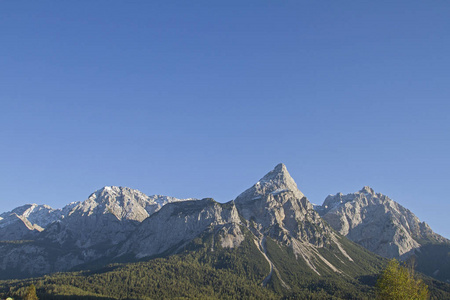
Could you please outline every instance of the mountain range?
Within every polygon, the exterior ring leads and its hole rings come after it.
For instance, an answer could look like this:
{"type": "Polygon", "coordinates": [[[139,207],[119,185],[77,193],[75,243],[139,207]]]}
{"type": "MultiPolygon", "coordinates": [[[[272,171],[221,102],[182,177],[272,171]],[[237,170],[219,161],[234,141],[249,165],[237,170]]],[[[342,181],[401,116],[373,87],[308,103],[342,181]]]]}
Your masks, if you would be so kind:
{"type": "MultiPolygon", "coordinates": [[[[369,187],[350,195],[337,194],[327,197],[322,206],[314,206],[299,189],[284,165],[280,164],[231,202],[219,203],[212,199],[180,199],[164,196],[148,196],[136,190],[122,187],[105,187],[93,193],[85,201],[71,203],[59,210],[45,205],[25,205],[0,215],[0,279],[27,278],[54,273],[99,268],[116,263],[129,264],[182,255],[195,255],[204,264],[235,269],[234,260],[247,266],[239,274],[258,282],[262,286],[282,294],[299,295],[301,284],[307,278],[319,284],[342,283],[346,292],[357,298],[362,292],[373,293],[373,279],[387,261],[381,257],[417,261],[417,270],[450,284],[449,240],[435,233],[408,210],[382,194],[377,194],[369,187]],[[357,286],[356,290],[347,286],[357,286]]],[[[331,287],[321,287],[326,293],[336,295],[331,287]]]]}
{"type": "Polygon", "coordinates": [[[422,222],[410,211],[388,197],[380,193],[375,193],[373,189],[367,186],[357,192],[345,195],[341,193],[334,195],[329,195],[321,206],[315,206],[321,217],[329,223],[336,231],[369,250],[383,257],[404,260],[414,260],[418,270],[443,281],[450,282],[450,241],[432,231],[428,224],[422,222]]]}

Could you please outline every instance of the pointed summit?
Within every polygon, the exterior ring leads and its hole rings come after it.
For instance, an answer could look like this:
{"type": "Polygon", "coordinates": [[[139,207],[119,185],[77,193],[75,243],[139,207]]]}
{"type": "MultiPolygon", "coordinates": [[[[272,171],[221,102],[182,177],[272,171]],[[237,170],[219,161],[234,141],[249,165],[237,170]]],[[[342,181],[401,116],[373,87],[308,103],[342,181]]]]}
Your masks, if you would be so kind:
{"type": "Polygon", "coordinates": [[[374,190],[370,187],[369,186],[365,186],[358,192],[362,193],[374,195],[375,194],[374,190]]]}
{"type": "Polygon", "coordinates": [[[289,174],[286,167],[283,163],[278,163],[280,164],[276,165],[274,169],[267,174],[266,175],[266,176],[272,173],[287,173],[289,176],[289,174]]]}
{"type": "Polygon", "coordinates": [[[352,261],[351,257],[342,248],[332,230],[320,217],[309,201],[299,189],[287,170],[286,165],[279,164],[259,181],[236,198],[235,203],[240,215],[245,219],[251,221],[253,234],[262,240],[266,236],[290,247],[296,257],[302,257],[310,268],[319,275],[318,261],[323,262],[333,270],[339,272],[335,267],[317,252],[317,248],[321,248],[327,245],[335,244],[343,256],[352,261]]]}
{"type": "Polygon", "coordinates": [[[291,178],[291,177],[285,165],[281,163],[280,163],[271,171],[264,176],[260,181],[267,181],[272,180],[276,178],[291,178]]]}
{"type": "Polygon", "coordinates": [[[123,189],[122,187],[112,186],[105,186],[101,188],[92,193],[90,197],[94,196],[94,198],[109,194],[109,195],[113,195],[116,193],[120,193],[123,189]]]}
{"type": "Polygon", "coordinates": [[[273,170],[268,173],[255,184],[250,188],[245,191],[239,195],[236,199],[237,202],[242,202],[251,201],[264,198],[269,195],[276,196],[283,193],[291,193],[295,198],[300,199],[305,197],[303,193],[298,189],[297,185],[294,180],[290,175],[285,165],[280,162],[273,170]]]}
{"type": "Polygon", "coordinates": [[[278,170],[282,171],[287,172],[287,168],[286,167],[283,163],[279,163],[276,167],[275,165],[274,171],[277,170],[278,170]]]}
{"type": "Polygon", "coordinates": [[[255,188],[257,190],[264,193],[277,193],[285,191],[290,191],[294,193],[296,197],[300,199],[304,197],[303,193],[298,189],[297,185],[294,180],[289,173],[285,165],[280,162],[273,170],[268,173],[254,185],[251,189],[255,188]]]}

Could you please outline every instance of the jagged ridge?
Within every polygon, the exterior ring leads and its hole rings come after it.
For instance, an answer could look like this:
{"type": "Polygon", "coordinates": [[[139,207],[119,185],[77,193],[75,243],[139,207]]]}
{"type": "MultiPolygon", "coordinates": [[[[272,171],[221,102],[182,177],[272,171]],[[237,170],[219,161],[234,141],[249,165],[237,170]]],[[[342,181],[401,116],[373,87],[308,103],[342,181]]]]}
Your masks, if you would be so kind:
{"type": "MultiPolygon", "coordinates": [[[[1,255],[0,270],[14,269],[20,272],[27,272],[25,276],[37,275],[57,271],[68,270],[77,266],[86,266],[93,263],[102,264],[118,260],[128,259],[135,260],[177,253],[183,249],[197,237],[206,234],[212,234],[214,241],[210,246],[231,249],[238,248],[245,238],[249,237],[270,266],[271,272],[266,278],[264,285],[275,275],[285,289],[291,288],[287,282],[284,262],[274,256],[277,248],[288,249],[293,256],[294,261],[302,262],[310,272],[319,276],[326,274],[349,274],[356,270],[361,271],[361,259],[370,260],[366,254],[360,254],[360,249],[351,245],[331,228],[329,224],[322,219],[291,177],[285,165],[279,164],[255,184],[229,203],[222,204],[210,199],[187,201],[164,196],[147,196],[139,191],[121,187],[105,187],[90,195],[87,200],[72,204],[57,213],[62,217],[47,225],[43,231],[35,230],[31,242],[19,244],[0,244],[1,255]],[[360,257],[360,261],[355,262],[353,255],[360,257]],[[245,232],[251,233],[250,237],[245,235],[245,232]]],[[[353,201],[340,194],[335,198],[329,197],[318,211],[325,216],[353,201]]],[[[391,203],[381,196],[375,195],[372,189],[366,187],[357,195],[365,201],[381,198],[383,202],[391,203]]],[[[26,227],[31,230],[32,224],[26,223],[26,227]]],[[[31,218],[32,214],[28,213],[25,218],[31,218]]],[[[328,222],[333,223],[332,217],[328,222]]]]}
{"type": "Polygon", "coordinates": [[[442,254],[442,250],[432,250],[436,248],[450,248],[450,241],[432,231],[428,224],[419,220],[413,213],[385,195],[375,192],[372,188],[365,186],[358,192],[345,195],[341,193],[327,197],[322,206],[315,207],[322,217],[337,231],[351,240],[361,245],[367,249],[384,257],[406,260],[412,256],[416,257],[419,269],[431,276],[450,282],[450,259],[442,254]],[[440,261],[433,263],[430,255],[427,256],[423,253],[440,253],[440,261]],[[425,250],[422,246],[427,246],[425,250]]]}

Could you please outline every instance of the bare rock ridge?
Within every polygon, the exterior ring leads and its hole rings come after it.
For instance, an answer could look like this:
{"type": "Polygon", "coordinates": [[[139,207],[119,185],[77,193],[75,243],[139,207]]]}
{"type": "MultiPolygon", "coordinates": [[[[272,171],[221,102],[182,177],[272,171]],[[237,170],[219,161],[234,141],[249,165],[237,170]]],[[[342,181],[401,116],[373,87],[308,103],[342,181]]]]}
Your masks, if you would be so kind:
{"type": "MultiPolygon", "coordinates": [[[[320,275],[319,265],[324,265],[333,272],[341,272],[320,254],[319,249],[333,245],[343,260],[352,261],[350,257],[339,243],[338,238],[331,228],[323,222],[311,204],[299,189],[283,164],[279,164],[270,172],[250,188],[241,194],[233,201],[223,204],[218,203],[211,199],[205,199],[197,201],[167,204],[160,210],[142,222],[121,247],[117,256],[132,255],[136,258],[150,257],[181,249],[194,238],[205,232],[212,232],[217,242],[224,248],[231,248],[238,247],[245,237],[243,231],[245,227],[253,233],[254,241],[262,253],[267,258],[263,244],[264,238],[269,237],[283,245],[290,247],[299,259],[303,259],[314,272],[320,275]]],[[[271,267],[277,272],[276,266],[270,261],[271,267]]]]}
{"type": "Polygon", "coordinates": [[[388,197],[380,193],[375,193],[373,189],[366,186],[357,192],[345,195],[341,193],[327,197],[322,206],[314,207],[326,221],[338,232],[369,250],[383,257],[407,260],[413,256],[417,270],[435,278],[450,283],[450,241],[432,231],[426,223],[421,221],[410,211],[388,197]]]}
{"type": "Polygon", "coordinates": [[[249,228],[261,242],[267,236],[291,248],[298,259],[303,259],[312,270],[320,275],[319,265],[325,265],[334,272],[340,272],[338,268],[332,264],[320,254],[319,249],[325,249],[333,245],[344,261],[353,261],[343,248],[333,230],[322,220],[309,201],[299,189],[287,170],[286,165],[280,164],[250,188],[245,191],[235,199],[236,206],[238,210],[246,220],[249,228]]]}
{"type": "Polygon", "coordinates": [[[342,236],[346,236],[372,251],[388,257],[403,257],[427,241],[448,241],[442,237],[432,232],[428,225],[419,221],[412,213],[388,198],[366,187],[354,194],[328,196],[322,206],[314,207],[300,190],[284,164],[279,164],[252,186],[229,203],[219,203],[211,199],[180,199],[164,196],[147,196],[139,191],[123,187],[105,187],[93,193],[84,202],[74,202],[59,210],[35,204],[19,207],[12,211],[0,215],[0,268],[0,274],[13,274],[9,277],[34,276],[79,268],[93,263],[143,259],[177,253],[185,249],[197,238],[203,236],[212,237],[211,252],[216,248],[237,248],[248,238],[270,265],[270,273],[263,284],[276,275],[284,288],[290,289],[279,273],[280,261],[273,260],[270,253],[274,244],[293,253],[293,257],[308,269],[311,274],[345,274],[345,270],[360,268],[352,257],[363,250],[342,236]]]}
{"type": "Polygon", "coordinates": [[[268,173],[255,184],[250,188],[245,191],[236,198],[236,201],[242,201],[238,199],[243,199],[254,198],[262,195],[267,193],[271,193],[275,194],[280,193],[287,191],[294,193],[296,198],[301,199],[304,197],[303,193],[298,189],[297,185],[293,179],[290,175],[285,165],[280,162],[273,170],[268,173]]]}
{"type": "Polygon", "coordinates": [[[8,215],[7,219],[2,219],[5,220],[4,224],[0,224],[0,240],[6,240],[23,239],[32,238],[37,232],[41,232],[43,229],[39,226],[30,222],[23,216],[13,213],[8,215]]]}
{"type": "Polygon", "coordinates": [[[448,243],[449,241],[443,237],[433,232],[425,222],[421,222],[413,213],[388,197],[379,193],[375,193],[373,189],[367,186],[355,193],[344,195],[340,193],[328,196],[325,200],[322,206],[316,208],[324,220],[325,220],[338,232],[371,251],[385,257],[390,258],[405,259],[412,255],[416,249],[419,249],[422,244],[433,243],[448,243]]]}
{"type": "Polygon", "coordinates": [[[130,237],[120,249],[119,255],[133,255],[137,258],[150,257],[166,252],[170,250],[176,252],[196,237],[206,231],[211,232],[219,237],[217,239],[223,248],[233,248],[238,246],[244,238],[239,226],[241,222],[240,218],[234,203],[221,204],[211,199],[204,199],[202,200],[178,203],[173,203],[166,205],[159,211],[143,221],[139,227],[130,237]]]}
{"type": "Polygon", "coordinates": [[[258,226],[257,230],[262,234],[268,234],[276,238],[286,239],[290,236],[306,241],[319,246],[324,244],[323,235],[316,235],[315,230],[310,230],[299,227],[301,225],[319,226],[321,229],[325,229],[324,225],[320,219],[319,215],[314,211],[312,205],[298,188],[295,182],[292,178],[283,164],[279,164],[271,171],[250,188],[245,191],[235,199],[236,206],[245,219],[256,222],[258,226]]]}
{"type": "MultiPolygon", "coordinates": [[[[195,238],[203,234],[212,234],[214,238],[212,247],[233,248],[238,247],[245,238],[244,230],[251,232],[255,243],[264,256],[266,251],[264,244],[266,237],[292,249],[298,259],[304,260],[312,271],[319,274],[325,269],[340,273],[339,269],[321,255],[319,249],[337,248],[335,255],[342,261],[353,262],[339,242],[339,238],[314,210],[311,204],[299,189],[283,164],[279,164],[259,181],[232,201],[222,204],[210,199],[187,201],[164,196],[147,196],[139,191],[121,187],[105,187],[90,195],[87,200],[71,204],[62,210],[53,210],[47,207],[47,211],[52,212],[51,216],[36,233],[31,242],[15,244],[0,244],[0,270],[14,270],[31,276],[66,270],[98,260],[125,257],[133,257],[137,259],[170,253],[176,253],[195,238]]],[[[35,225],[25,219],[33,217],[31,213],[22,216],[29,230],[35,225]]],[[[271,268],[278,274],[277,266],[270,261],[271,268]]]]}
{"type": "Polygon", "coordinates": [[[149,216],[160,209],[164,205],[170,202],[189,200],[193,199],[179,199],[171,197],[156,195],[148,196],[137,190],[124,187],[107,186],[90,195],[86,201],[80,203],[70,212],[70,216],[75,215],[88,216],[92,215],[109,213],[113,215],[119,220],[132,220],[141,222],[149,216]]]}
{"type": "Polygon", "coordinates": [[[75,205],[65,218],[52,224],[43,233],[43,238],[57,242],[61,245],[70,245],[74,240],[77,247],[85,249],[91,248],[96,245],[110,246],[115,245],[125,240],[138,224],[160,209],[166,204],[171,202],[175,202],[192,199],[177,199],[172,197],[162,196],[148,196],[137,190],[124,187],[114,187],[105,187],[91,194],[88,199],[75,205]]]}
{"type": "Polygon", "coordinates": [[[32,238],[36,233],[41,231],[51,223],[59,219],[63,218],[67,210],[61,209],[53,209],[46,205],[28,204],[16,208],[10,212],[6,212],[0,215],[0,240],[23,239],[32,238]]]}
{"type": "MultiPolygon", "coordinates": [[[[75,228],[75,231],[87,235],[91,234],[91,230],[97,230],[103,218],[110,218],[115,221],[134,221],[141,222],[149,216],[159,210],[164,205],[171,202],[184,201],[193,199],[179,199],[172,197],[162,196],[158,195],[148,196],[137,190],[124,187],[106,186],[90,195],[87,200],[80,202],[74,202],[67,205],[61,209],[54,209],[47,205],[28,204],[18,207],[11,211],[1,214],[0,217],[0,240],[22,239],[33,237],[37,230],[39,233],[48,227],[52,227],[49,231],[54,232],[56,227],[70,227],[75,228]]],[[[81,236],[76,236],[80,242],[85,239],[81,236]]],[[[58,241],[63,242],[62,237],[58,241]]]]}
{"type": "Polygon", "coordinates": [[[75,266],[84,264],[107,256],[113,247],[126,239],[133,230],[146,218],[157,211],[166,204],[184,200],[163,196],[148,196],[136,190],[120,187],[105,187],[90,195],[85,201],[72,203],[60,210],[55,210],[45,206],[49,214],[39,222],[46,228],[36,229],[37,224],[31,224],[27,218],[34,220],[40,219],[34,217],[35,209],[31,211],[25,207],[21,207],[18,211],[30,212],[21,215],[22,225],[19,221],[11,222],[15,218],[15,213],[9,212],[1,215],[4,219],[0,220],[5,227],[0,229],[0,240],[18,240],[31,239],[31,242],[11,243],[0,244],[0,270],[7,270],[11,275],[18,274],[32,276],[68,270],[75,266]],[[13,225],[19,229],[13,230],[13,225]]]}

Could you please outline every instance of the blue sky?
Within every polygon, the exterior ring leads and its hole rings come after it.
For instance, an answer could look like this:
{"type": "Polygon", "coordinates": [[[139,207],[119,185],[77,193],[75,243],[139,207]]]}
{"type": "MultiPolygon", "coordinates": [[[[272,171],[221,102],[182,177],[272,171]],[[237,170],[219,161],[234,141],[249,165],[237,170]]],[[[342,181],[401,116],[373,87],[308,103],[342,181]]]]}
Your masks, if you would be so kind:
{"type": "Polygon", "coordinates": [[[450,238],[449,200],[450,174],[450,58],[450,1],[394,1],[286,1],[280,2],[258,1],[159,1],[1,1],[0,6],[0,139],[0,212],[27,203],[48,204],[55,207],[86,199],[90,193],[106,185],[120,185],[138,189],[147,194],[160,194],[178,197],[212,197],[222,202],[233,199],[280,162],[284,162],[300,188],[313,203],[321,203],[328,194],[355,192],[367,184],[408,208],[440,234],[450,238]]]}

